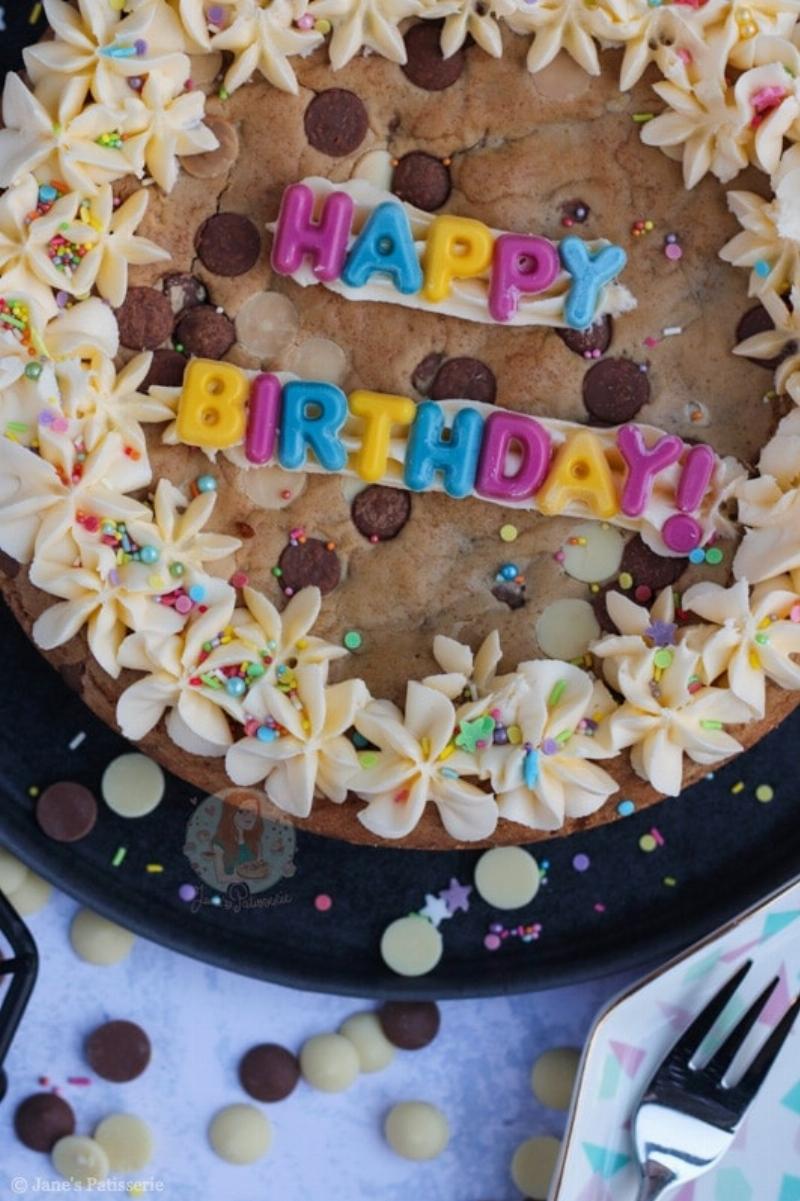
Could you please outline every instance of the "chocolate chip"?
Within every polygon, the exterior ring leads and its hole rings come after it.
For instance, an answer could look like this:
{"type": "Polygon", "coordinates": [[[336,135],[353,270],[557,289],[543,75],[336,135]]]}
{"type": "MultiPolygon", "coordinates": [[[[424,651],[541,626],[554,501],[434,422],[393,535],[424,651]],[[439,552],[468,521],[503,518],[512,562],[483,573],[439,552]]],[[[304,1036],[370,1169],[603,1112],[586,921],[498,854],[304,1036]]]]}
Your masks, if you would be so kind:
{"type": "Polygon", "coordinates": [[[284,549],[279,559],[279,566],[281,570],[280,585],[285,592],[290,589],[294,593],[307,586],[314,585],[324,594],[331,592],[338,585],[341,574],[341,566],[338,556],[328,544],[318,539],[307,538],[305,542],[290,543],[284,549]]]}
{"type": "Polygon", "coordinates": [[[352,519],[358,530],[366,537],[372,540],[385,541],[395,538],[406,524],[410,516],[412,501],[409,493],[401,489],[377,485],[370,485],[356,495],[352,503],[351,512],[352,519]]]}
{"type": "Polygon", "coordinates": [[[505,604],[512,610],[517,610],[523,607],[526,602],[523,590],[519,587],[508,584],[498,584],[492,588],[492,595],[499,601],[505,604]]]}
{"type": "Polygon", "coordinates": [[[200,305],[187,310],[178,322],[175,333],[176,340],[187,353],[206,359],[221,359],[236,341],[235,327],[226,315],[207,305],[200,305]]]}
{"type": "Polygon", "coordinates": [[[255,537],[256,531],[249,523],[242,521],[237,521],[235,524],[235,530],[237,535],[241,538],[246,540],[255,537]]]}
{"type": "Polygon", "coordinates": [[[239,1065],[239,1080],[244,1090],[254,1099],[264,1102],[276,1102],[284,1099],[292,1093],[300,1078],[300,1068],[297,1058],[288,1050],[278,1044],[261,1044],[251,1048],[243,1057],[239,1065]]]}
{"type": "Polygon", "coordinates": [[[130,287],[122,306],[116,310],[120,341],[127,348],[137,350],[153,350],[169,339],[172,333],[174,322],[174,314],[167,298],[160,292],[151,287],[130,287]]]}
{"type": "Polygon", "coordinates": [[[207,302],[208,294],[205,285],[196,277],[187,273],[172,273],[164,276],[161,281],[161,287],[171,306],[173,313],[177,316],[187,309],[207,302]]]}
{"type": "Polygon", "coordinates": [[[447,360],[437,373],[430,391],[431,398],[435,400],[456,399],[467,399],[489,403],[495,403],[497,385],[494,374],[488,366],[479,360],[467,357],[459,357],[447,360]]]}
{"type": "Polygon", "coordinates": [[[8,579],[14,579],[18,575],[22,565],[15,559],[4,551],[0,551],[0,570],[8,579]]]}
{"type": "Polygon", "coordinates": [[[415,1050],[423,1048],[431,1043],[438,1033],[440,1024],[440,1012],[434,1001],[392,1001],[384,1003],[377,1013],[385,1036],[395,1046],[404,1050],[415,1050]]]}
{"type": "MultiPolygon", "coordinates": [[[[736,334],[736,340],[737,344],[758,334],[774,330],[774,323],[767,309],[760,303],[745,312],[737,325],[736,334]]],[[[769,359],[762,359],[746,356],[747,361],[764,368],[773,371],[793,352],[788,346],[782,353],[769,359]]]]}
{"type": "Polygon", "coordinates": [[[43,832],[54,841],[65,843],[76,842],[88,835],[95,825],[98,809],[96,799],[90,790],[81,784],[69,781],[61,781],[48,786],[38,798],[36,804],[36,819],[43,832]]]}
{"type": "Polygon", "coordinates": [[[434,211],[446,203],[451,191],[451,181],[449,169],[440,159],[421,151],[412,151],[399,160],[393,174],[392,191],[402,200],[425,211],[434,211]]]}
{"type": "Polygon", "coordinates": [[[645,544],[640,535],[636,534],[625,545],[619,571],[630,574],[633,580],[633,593],[638,586],[648,586],[653,594],[664,588],[673,584],[680,578],[686,568],[687,563],[686,559],[659,555],[645,544]]]}
{"type": "Polygon", "coordinates": [[[258,261],[261,251],[261,237],[255,224],[246,216],[231,212],[217,214],[207,219],[198,231],[195,241],[196,250],[202,262],[208,270],[220,276],[233,277],[242,275],[252,269],[258,261]]]}
{"type": "Polygon", "coordinates": [[[407,78],[415,85],[429,91],[439,91],[452,86],[462,74],[465,64],[465,52],[463,47],[445,59],[440,47],[442,21],[425,21],[414,25],[407,32],[404,38],[407,60],[402,69],[407,78]]]}
{"type": "Polygon", "coordinates": [[[354,152],[362,144],[368,129],[368,112],[363,102],[354,92],[341,88],[332,88],[317,94],[305,110],[304,124],[307,140],[317,151],[332,157],[344,157],[354,152]]]}
{"type": "Polygon", "coordinates": [[[603,315],[584,331],[570,328],[557,328],[555,332],[569,349],[582,357],[587,357],[591,352],[598,351],[602,354],[607,350],[611,342],[613,334],[613,322],[611,316],[603,315]]]}
{"type": "Polygon", "coordinates": [[[61,1097],[53,1093],[38,1093],[29,1096],[18,1105],[14,1117],[14,1127],[17,1137],[23,1145],[34,1151],[48,1153],[60,1139],[73,1134],[76,1128],[75,1115],[70,1105],[61,1097]]]}
{"type": "Polygon", "coordinates": [[[154,351],[151,365],[146,377],[140,386],[142,392],[147,392],[152,386],[175,387],[181,387],[187,362],[186,357],[175,350],[163,348],[154,351]]]}
{"type": "Polygon", "coordinates": [[[113,1020],[95,1029],[87,1038],[84,1049],[88,1063],[96,1074],[106,1080],[116,1083],[128,1082],[140,1076],[149,1064],[151,1056],[151,1045],[148,1035],[139,1025],[126,1020],[113,1020]]]}
{"type": "Polygon", "coordinates": [[[423,358],[412,373],[411,380],[413,388],[423,396],[427,396],[434,379],[445,358],[444,354],[437,352],[432,352],[423,358]]]}
{"type": "Polygon", "coordinates": [[[631,360],[623,358],[610,358],[599,361],[586,372],[583,381],[583,398],[586,409],[596,422],[605,425],[616,425],[632,419],[650,399],[650,386],[647,372],[631,360]]]}

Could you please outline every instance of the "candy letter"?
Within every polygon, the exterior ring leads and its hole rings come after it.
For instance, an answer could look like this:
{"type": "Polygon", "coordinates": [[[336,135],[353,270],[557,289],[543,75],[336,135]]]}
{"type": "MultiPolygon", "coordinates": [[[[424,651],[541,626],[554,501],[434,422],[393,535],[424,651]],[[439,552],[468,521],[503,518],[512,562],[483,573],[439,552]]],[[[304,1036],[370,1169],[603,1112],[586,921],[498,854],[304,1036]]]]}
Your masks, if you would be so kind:
{"type": "Polygon", "coordinates": [[[599,439],[589,431],[580,431],[572,434],[558,451],[548,476],[536,499],[539,510],[547,516],[559,515],[575,502],[581,503],[597,518],[607,519],[619,512],[613,477],[599,439]]]}
{"type": "Polygon", "coordinates": [[[632,424],[618,429],[617,444],[628,468],[628,472],[621,499],[621,509],[627,516],[641,516],[650,498],[655,478],[660,471],[676,462],[682,453],[684,445],[681,439],[675,435],[664,435],[648,450],[640,429],[632,424]]]}
{"type": "Polygon", "coordinates": [[[493,237],[490,230],[481,222],[473,219],[446,215],[435,218],[429,227],[423,261],[425,274],[423,297],[436,304],[449,296],[452,280],[477,276],[489,269],[493,248],[493,237]]]}
{"type": "Polygon", "coordinates": [[[540,486],[547,472],[551,449],[550,437],[544,427],[535,420],[522,414],[497,410],[487,418],[475,487],[476,494],[489,499],[506,500],[522,500],[532,495],[540,486]],[[506,470],[509,454],[517,449],[519,462],[509,474],[506,470]]]}
{"type": "Polygon", "coordinates": [[[686,555],[701,544],[703,533],[702,528],[695,518],[685,513],[678,513],[669,517],[663,526],[661,532],[665,545],[671,550],[682,555],[686,555]]]}
{"type": "Polygon", "coordinates": [[[483,419],[475,409],[465,408],[456,412],[448,441],[443,438],[445,419],[443,410],[435,402],[423,402],[417,406],[416,417],[412,426],[406,453],[404,477],[406,485],[412,490],[421,491],[431,487],[437,470],[442,472],[445,491],[452,497],[464,497],[471,492],[474,482],[481,442],[483,419]]]}
{"type": "Polygon", "coordinates": [[[346,465],[347,457],[345,447],[337,436],[347,417],[347,400],[341,389],[327,382],[294,380],[285,385],[283,391],[283,408],[279,444],[279,463],[285,468],[291,470],[302,468],[306,462],[306,446],[310,447],[320,465],[328,471],[342,471],[346,465]]]}
{"type": "Polygon", "coordinates": [[[230,364],[211,360],[191,359],[186,369],[177,415],[176,432],[178,439],[185,444],[217,449],[222,449],[238,444],[244,439],[246,426],[245,404],[249,389],[249,381],[240,369],[230,364]]]}
{"type": "Polygon", "coordinates": [[[260,374],[253,380],[249,397],[247,427],[245,442],[245,453],[249,462],[260,465],[266,463],[274,454],[281,400],[281,383],[273,374],[260,374]]]}
{"type": "Polygon", "coordinates": [[[395,395],[376,393],[364,390],[356,390],[349,397],[350,412],[362,420],[361,447],[357,453],[353,464],[362,480],[374,482],[382,478],[386,471],[392,426],[396,425],[409,426],[414,420],[417,410],[415,403],[409,398],[395,395]]]}
{"type": "Polygon", "coordinates": [[[407,294],[418,292],[422,286],[422,275],[407,215],[400,203],[388,201],[381,204],[373,211],[350,250],[342,274],[342,279],[350,287],[364,286],[376,271],[389,275],[398,291],[407,294]]]}
{"type": "Polygon", "coordinates": [[[677,505],[684,512],[690,512],[699,508],[715,467],[716,457],[712,449],[707,444],[691,447],[686,458],[677,490],[677,505]]]}
{"type": "Polygon", "coordinates": [[[334,192],[326,197],[319,221],[313,221],[314,194],[306,185],[299,183],[289,186],[284,193],[276,226],[272,254],[272,265],[275,271],[283,275],[292,275],[299,270],[306,256],[311,256],[313,274],[322,282],[334,281],[340,276],[345,259],[354,206],[351,197],[342,192],[334,192]]]}
{"type": "Polygon", "coordinates": [[[626,253],[622,248],[612,244],[591,253],[580,238],[571,235],[562,241],[559,248],[562,264],[572,277],[570,289],[565,302],[565,315],[568,326],[578,329],[588,328],[594,321],[601,289],[622,271],[627,261],[626,253]]]}
{"type": "Polygon", "coordinates": [[[497,238],[494,249],[489,292],[489,309],[492,316],[497,322],[505,322],[511,319],[518,310],[520,294],[542,292],[550,286],[559,272],[559,259],[557,249],[543,237],[508,234],[504,234],[497,238]]]}

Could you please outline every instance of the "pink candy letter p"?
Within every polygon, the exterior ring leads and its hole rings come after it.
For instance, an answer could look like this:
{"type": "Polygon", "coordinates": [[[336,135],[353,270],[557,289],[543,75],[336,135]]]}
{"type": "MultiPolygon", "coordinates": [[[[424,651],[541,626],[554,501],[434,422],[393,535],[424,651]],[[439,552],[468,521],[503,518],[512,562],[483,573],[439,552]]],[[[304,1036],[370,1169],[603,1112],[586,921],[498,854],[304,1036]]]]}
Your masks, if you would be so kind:
{"type": "Polygon", "coordinates": [[[560,268],[558,252],[552,244],[542,237],[511,234],[502,234],[496,240],[492,264],[488,304],[491,315],[497,322],[506,322],[514,316],[518,308],[520,295],[536,293],[546,290],[557,276],[560,268]]]}

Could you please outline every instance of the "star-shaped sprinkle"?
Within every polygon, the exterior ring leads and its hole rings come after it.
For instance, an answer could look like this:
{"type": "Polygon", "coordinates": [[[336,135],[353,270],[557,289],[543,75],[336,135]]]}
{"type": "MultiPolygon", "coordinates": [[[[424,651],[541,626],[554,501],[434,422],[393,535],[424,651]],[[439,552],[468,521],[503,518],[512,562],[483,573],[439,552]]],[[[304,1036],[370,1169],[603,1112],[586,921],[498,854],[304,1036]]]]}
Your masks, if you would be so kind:
{"type": "Polygon", "coordinates": [[[668,622],[657,620],[653,620],[645,632],[645,636],[651,641],[654,646],[661,647],[667,647],[675,645],[675,638],[677,627],[675,623],[668,622]]]}
{"type": "Polygon", "coordinates": [[[426,918],[437,928],[442,921],[451,917],[452,915],[447,903],[441,895],[426,894],[425,905],[419,912],[420,915],[426,918]]]}
{"type": "Polygon", "coordinates": [[[483,715],[471,721],[465,721],[461,723],[459,731],[455,738],[455,744],[470,753],[475,753],[478,748],[491,743],[495,727],[495,719],[488,715],[483,715]]]}
{"type": "Polygon", "coordinates": [[[445,901],[451,915],[458,911],[469,912],[469,903],[468,899],[472,891],[472,885],[463,885],[455,878],[451,878],[449,887],[439,893],[439,898],[445,901]]]}

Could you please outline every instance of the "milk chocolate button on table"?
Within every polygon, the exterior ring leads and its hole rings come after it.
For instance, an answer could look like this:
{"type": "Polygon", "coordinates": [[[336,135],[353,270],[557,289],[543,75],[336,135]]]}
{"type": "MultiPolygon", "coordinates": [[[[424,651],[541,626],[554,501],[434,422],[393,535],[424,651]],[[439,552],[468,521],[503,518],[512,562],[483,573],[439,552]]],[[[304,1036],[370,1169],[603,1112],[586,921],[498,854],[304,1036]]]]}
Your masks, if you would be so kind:
{"type": "Polygon", "coordinates": [[[296,1057],[284,1047],[276,1044],[260,1044],[250,1049],[243,1057],[239,1066],[239,1078],[243,1088],[254,1099],[264,1102],[275,1102],[283,1100],[293,1092],[300,1078],[300,1066],[296,1057]]]}
{"type": "Polygon", "coordinates": [[[385,1036],[394,1046],[404,1050],[419,1050],[429,1045],[438,1034],[440,1026],[440,1012],[435,1002],[429,1001],[389,1001],[380,1008],[378,1016],[385,1036]]]}
{"type": "Polygon", "coordinates": [[[87,1061],[96,1074],[106,1080],[117,1083],[129,1082],[140,1076],[149,1065],[151,1056],[151,1044],[147,1033],[137,1024],[127,1020],[112,1020],[95,1029],[88,1037],[85,1044],[85,1053],[87,1061]]]}
{"type": "Polygon", "coordinates": [[[21,1102],[17,1108],[14,1117],[14,1127],[16,1135],[25,1146],[34,1151],[50,1153],[57,1141],[75,1133],[75,1115],[70,1105],[61,1097],[53,1093],[38,1093],[30,1096],[21,1102]]]}

